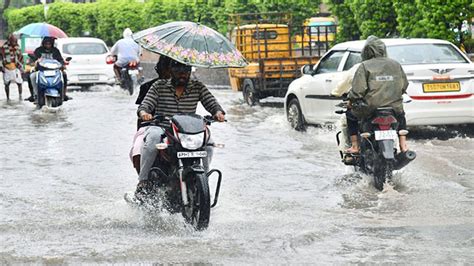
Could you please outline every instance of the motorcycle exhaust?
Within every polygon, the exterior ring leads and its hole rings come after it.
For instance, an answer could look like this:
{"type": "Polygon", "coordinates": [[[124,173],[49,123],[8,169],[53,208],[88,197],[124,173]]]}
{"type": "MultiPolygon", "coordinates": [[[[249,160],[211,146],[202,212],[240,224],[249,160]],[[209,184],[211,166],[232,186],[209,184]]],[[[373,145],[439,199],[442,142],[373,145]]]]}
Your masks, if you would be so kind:
{"type": "Polygon", "coordinates": [[[394,168],[395,170],[399,170],[407,165],[416,158],[416,152],[409,150],[408,151],[399,153],[395,156],[396,162],[394,168]]]}

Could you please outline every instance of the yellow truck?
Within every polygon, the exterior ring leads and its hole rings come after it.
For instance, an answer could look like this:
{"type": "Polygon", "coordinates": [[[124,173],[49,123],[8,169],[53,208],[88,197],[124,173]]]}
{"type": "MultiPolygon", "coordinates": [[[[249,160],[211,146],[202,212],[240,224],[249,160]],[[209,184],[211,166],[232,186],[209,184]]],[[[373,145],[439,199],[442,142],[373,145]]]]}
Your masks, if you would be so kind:
{"type": "Polygon", "coordinates": [[[229,69],[229,76],[232,89],[236,91],[242,91],[245,102],[250,105],[258,103],[260,99],[268,97],[284,97],[291,81],[301,76],[301,68],[307,64],[315,64],[324,53],[319,47],[311,47],[310,39],[306,38],[308,26],[291,26],[291,15],[280,13],[247,13],[230,15],[230,39],[248,61],[249,65],[245,68],[229,69]],[[301,36],[300,40],[295,37],[298,32],[301,36]]]}
{"type": "Polygon", "coordinates": [[[297,43],[303,42],[305,44],[314,48],[318,47],[322,50],[329,50],[327,45],[335,41],[336,33],[336,21],[334,17],[324,16],[319,16],[317,17],[312,17],[305,20],[304,25],[305,35],[298,34],[296,37],[297,39],[297,43]]]}

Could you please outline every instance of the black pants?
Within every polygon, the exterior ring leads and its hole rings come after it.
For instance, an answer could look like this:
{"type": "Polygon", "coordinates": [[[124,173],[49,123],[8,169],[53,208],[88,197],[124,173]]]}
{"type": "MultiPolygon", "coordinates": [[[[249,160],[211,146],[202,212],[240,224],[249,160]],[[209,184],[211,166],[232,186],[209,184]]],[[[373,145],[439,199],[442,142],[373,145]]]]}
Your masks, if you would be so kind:
{"type": "MultiPolygon", "coordinates": [[[[358,135],[359,127],[359,122],[356,116],[352,113],[351,109],[348,109],[346,113],[346,117],[348,129],[348,132],[350,136],[354,135],[358,135]]],[[[396,130],[406,130],[406,119],[405,114],[406,113],[403,112],[399,113],[395,113],[395,118],[397,119],[398,123],[398,129],[396,130]]],[[[363,123],[367,125],[369,124],[367,123],[363,123]]]]}

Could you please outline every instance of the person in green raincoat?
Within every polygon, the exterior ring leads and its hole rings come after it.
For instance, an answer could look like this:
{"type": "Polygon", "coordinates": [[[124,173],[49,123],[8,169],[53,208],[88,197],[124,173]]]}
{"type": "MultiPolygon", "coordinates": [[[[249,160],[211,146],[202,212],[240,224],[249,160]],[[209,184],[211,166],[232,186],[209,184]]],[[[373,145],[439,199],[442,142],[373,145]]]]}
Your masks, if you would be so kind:
{"type": "MultiPolygon", "coordinates": [[[[380,39],[374,36],[369,36],[362,50],[361,56],[362,62],[356,71],[352,83],[352,89],[348,95],[352,109],[352,114],[359,120],[367,119],[378,107],[393,107],[396,117],[399,123],[399,131],[406,133],[406,121],[403,106],[403,100],[402,95],[405,93],[408,86],[408,80],[400,64],[396,61],[387,57],[386,46],[380,39]]],[[[359,148],[357,135],[351,134],[352,147],[347,151],[350,153],[357,153],[359,148]]],[[[406,134],[399,134],[400,151],[404,152],[408,150],[406,142],[406,134]]],[[[351,132],[357,132],[357,130],[348,130],[351,132]]]]}

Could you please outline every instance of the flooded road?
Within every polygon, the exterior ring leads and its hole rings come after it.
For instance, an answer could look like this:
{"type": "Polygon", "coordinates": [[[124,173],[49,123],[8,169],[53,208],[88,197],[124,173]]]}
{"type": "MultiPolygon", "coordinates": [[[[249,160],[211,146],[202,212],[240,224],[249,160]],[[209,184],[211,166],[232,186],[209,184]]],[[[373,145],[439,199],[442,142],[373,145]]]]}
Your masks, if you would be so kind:
{"type": "Polygon", "coordinates": [[[212,90],[228,113],[228,123],[214,124],[211,129],[216,143],[226,143],[225,149],[215,149],[212,166],[221,169],[224,175],[219,204],[212,210],[209,230],[196,233],[185,225],[181,216],[162,213],[151,215],[130,207],[123,199],[123,193],[134,189],[137,182],[128,154],[135,128],[135,99],[116,89],[102,88],[87,92],[73,92],[74,101],[66,102],[60,113],[35,112],[33,104],[16,100],[15,87],[10,104],[6,102],[2,91],[0,95],[0,264],[33,263],[61,264],[94,263],[214,263],[238,264],[297,263],[431,263],[449,264],[474,262],[474,232],[473,206],[474,198],[474,131],[472,127],[442,131],[434,127],[415,133],[408,145],[418,153],[418,159],[395,176],[395,187],[382,193],[374,189],[369,177],[355,175],[350,168],[341,165],[334,138],[335,131],[323,128],[310,128],[306,133],[294,132],[288,125],[282,108],[244,106],[240,93],[224,90],[212,90]]]}

